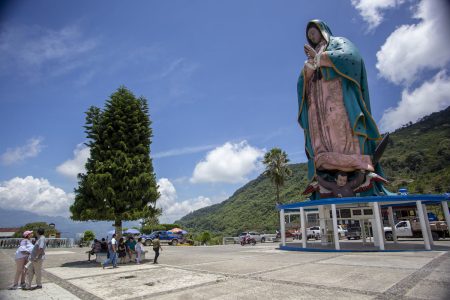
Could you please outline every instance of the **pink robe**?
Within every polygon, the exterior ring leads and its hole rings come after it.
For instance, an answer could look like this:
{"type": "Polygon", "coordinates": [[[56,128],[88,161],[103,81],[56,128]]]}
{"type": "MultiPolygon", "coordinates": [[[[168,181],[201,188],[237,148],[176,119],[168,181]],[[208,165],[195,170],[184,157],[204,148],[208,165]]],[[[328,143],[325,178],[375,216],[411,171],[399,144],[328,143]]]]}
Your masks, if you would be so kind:
{"type": "Polygon", "coordinates": [[[315,165],[315,169],[336,170],[340,170],[346,172],[350,172],[356,170],[361,170],[374,171],[370,156],[361,154],[361,150],[357,136],[353,135],[353,132],[350,126],[346,109],[344,105],[341,80],[339,77],[327,81],[323,79],[314,81],[312,75],[307,84],[308,113],[309,125],[312,147],[314,151],[315,165]]]}

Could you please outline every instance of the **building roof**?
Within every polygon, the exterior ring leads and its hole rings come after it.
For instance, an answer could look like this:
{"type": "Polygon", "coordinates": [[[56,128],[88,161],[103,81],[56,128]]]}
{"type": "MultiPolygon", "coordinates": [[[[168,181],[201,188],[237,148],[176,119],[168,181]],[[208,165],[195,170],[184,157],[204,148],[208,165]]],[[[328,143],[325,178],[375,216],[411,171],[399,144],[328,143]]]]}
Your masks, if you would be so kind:
{"type": "Polygon", "coordinates": [[[314,207],[319,205],[342,204],[362,203],[377,202],[381,203],[386,204],[410,203],[414,201],[421,201],[427,203],[435,203],[441,201],[450,201],[450,194],[442,194],[440,195],[404,195],[382,196],[358,197],[336,198],[330,198],[318,200],[310,200],[301,202],[277,205],[277,210],[286,209],[293,209],[303,207],[314,207]]]}
{"type": "Polygon", "coordinates": [[[20,228],[0,228],[0,232],[12,232],[14,233],[20,230],[20,228]]]}
{"type": "Polygon", "coordinates": [[[16,232],[20,230],[20,228],[0,228],[0,238],[8,238],[13,236],[16,232]]]}

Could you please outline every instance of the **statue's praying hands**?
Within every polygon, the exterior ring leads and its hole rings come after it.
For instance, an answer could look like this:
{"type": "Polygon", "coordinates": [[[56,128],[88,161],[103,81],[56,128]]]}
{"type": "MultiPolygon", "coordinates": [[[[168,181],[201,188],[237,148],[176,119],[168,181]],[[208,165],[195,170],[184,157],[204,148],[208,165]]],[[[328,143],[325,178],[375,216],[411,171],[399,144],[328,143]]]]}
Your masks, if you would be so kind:
{"type": "Polygon", "coordinates": [[[304,50],[306,55],[308,58],[308,60],[313,60],[317,54],[316,52],[310,45],[306,44],[304,46],[304,50]]]}

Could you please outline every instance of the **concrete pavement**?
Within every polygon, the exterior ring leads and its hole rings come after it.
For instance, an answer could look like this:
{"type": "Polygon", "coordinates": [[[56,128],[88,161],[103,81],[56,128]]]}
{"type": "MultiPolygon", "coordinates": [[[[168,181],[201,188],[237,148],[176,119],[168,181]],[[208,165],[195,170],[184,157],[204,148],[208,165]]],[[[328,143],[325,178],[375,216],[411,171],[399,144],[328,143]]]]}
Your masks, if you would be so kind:
{"type": "MultiPolygon", "coordinates": [[[[103,270],[98,263],[87,262],[86,248],[58,249],[48,249],[45,263],[44,286],[43,290],[25,291],[20,290],[10,291],[5,289],[12,283],[14,265],[13,256],[14,250],[0,250],[0,299],[174,299],[394,299],[450,299],[450,255],[448,251],[395,252],[375,253],[341,253],[331,252],[325,253],[293,252],[276,250],[277,244],[266,243],[253,246],[232,245],[204,247],[177,247],[165,246],[159,260],[161,264],[153,265],[148,261],[140,265],[131,264],[121,265],[116,269],[108,268],[103,270]]],[[[450,244],[450,241],[442,241],[443,245],[450,244]]]]}

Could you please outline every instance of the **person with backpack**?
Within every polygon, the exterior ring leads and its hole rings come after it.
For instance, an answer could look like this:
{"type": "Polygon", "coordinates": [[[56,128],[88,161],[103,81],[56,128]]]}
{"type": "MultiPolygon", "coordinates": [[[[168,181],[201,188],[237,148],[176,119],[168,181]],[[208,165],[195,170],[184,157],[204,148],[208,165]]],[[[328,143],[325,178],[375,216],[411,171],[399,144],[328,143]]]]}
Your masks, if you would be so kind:
{"type": "Polygon", "coordinates": [[[161,244],[159,239],[159,235],[158,233],[152,241],[153,246],[153,250],[155,253],[154,262],[152,263],[157,264],[158,264],[157,260],[159,256],[159,251],[162,250],[161,244]]]}

